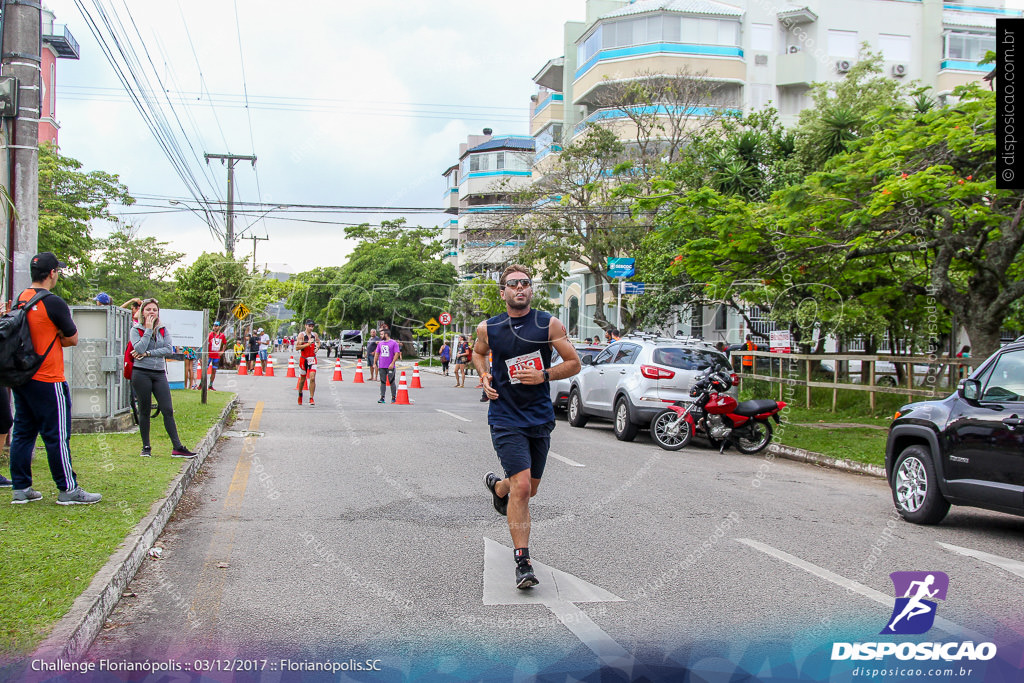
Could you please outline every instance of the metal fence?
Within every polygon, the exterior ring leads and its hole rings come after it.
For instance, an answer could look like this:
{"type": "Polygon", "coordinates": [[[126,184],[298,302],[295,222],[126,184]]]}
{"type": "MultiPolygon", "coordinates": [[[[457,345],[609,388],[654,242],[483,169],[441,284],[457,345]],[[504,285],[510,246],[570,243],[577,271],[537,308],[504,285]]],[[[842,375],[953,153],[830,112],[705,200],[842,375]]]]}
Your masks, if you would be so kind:
{"type": "Polygon", "coordinates": [[[70,386],[72,401],[72,420],[87,420],[106,421],[130,411],[130,389],[128,380],[124,379],[122,372],[124,353],[129,337],[131,317],[127,310],[108,306],[71,306],[71,313],[79,332],[79,345],[64,349],[65,374],[70,386]]]}

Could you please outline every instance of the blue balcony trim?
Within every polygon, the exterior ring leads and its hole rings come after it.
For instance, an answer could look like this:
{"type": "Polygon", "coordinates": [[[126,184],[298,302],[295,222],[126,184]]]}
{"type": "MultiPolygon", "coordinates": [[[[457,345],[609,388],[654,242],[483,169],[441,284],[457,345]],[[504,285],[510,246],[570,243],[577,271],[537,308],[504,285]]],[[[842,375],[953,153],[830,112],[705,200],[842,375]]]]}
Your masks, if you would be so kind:
{"type": "Polygon", "coordinates": [[[511,205],[488,205],[484,206],[469,207],[466,211],[468,213],[482,213],[486,212],[507,210],[513,208],[511,205]]]}
{"type": "Polygon", "coordinates": [[[534,165],[540,161],[547,156],[553,153],[561,152],[562,148],[560,145],[554,144],[549,146],[544,147],[541,151],[536,154],[534,160],[534,165]]]}
{"type": "MultiPolygon", "coordinates": [[[[588,123],[626,117],[626,113],[619,109],[608,109],[595,112],[574,127],[574,136],[584,131],[588,123]]],[[[652,114],[659,115],[669,115],[669,106],[663,105],[650,106],[638,105],[630,108],[640,114],[648,115],[652,114]]],[[[718,112],[719,108],[711,107],[689,107],[685,114],[691,116],[710,116],[718,112]]]]}
{"type": "Polygon", "coordinates": [[[951,70],[977,72],[981,72],[986,73],[990,71],[995,67],[991,64],[985,65],[979,65],[975,62],[960,60],[942,60],[940,67],[941,70],[951,70]]]}
{"type": "Polygon", "coordinates": [[[553,102],[564,102],[564,98],[563,94],[557,93],[552,93],[534,108],[533,115],[535,117],[545,108],[553,102]]]}
{"type": "Polygon", "coordinates": [[[1024,15],[1023,11],[1019,10],[1000,8],[984,7],[959,5],[943,4],[943,10],[953,11],[972,12],[996,14],[1005,16],[1018,17],[1024,15]]]}
{"type": "Polygon", "coordinates": [[[714,57],[732,57],[743,58],[744,54],[741,47],[715,46],[675,43],[654,43],[646,45],[601,50],[579,68],[575,73],[574,80],[578,80],[581,77],[600,61],[660,53],[687,54],[714,57]]]}
{"type": "Polygon", "coordinates": [[[495,177],[493,176],[532,176],[532,171],[523,171],[501,170],[502,171],[470,172],[465,178],[495,177]]]}
{"type": "Polygon", "coordinates": [[[452,194],[456,194],[460,193],[458,187],[454,187],[446,190],[444,194],[445,199],[446,198],[452,194]]]}

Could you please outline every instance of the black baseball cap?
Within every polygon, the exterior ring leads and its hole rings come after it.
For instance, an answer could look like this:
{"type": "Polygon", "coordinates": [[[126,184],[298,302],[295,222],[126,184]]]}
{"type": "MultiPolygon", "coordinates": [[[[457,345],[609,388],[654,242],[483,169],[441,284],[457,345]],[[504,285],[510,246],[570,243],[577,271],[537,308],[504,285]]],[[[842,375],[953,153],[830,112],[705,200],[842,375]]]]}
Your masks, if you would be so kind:
{"type": "Polygon", "coordinates": [[[315,325],[315,321],[312,319],[306,319],[304,324],[307,325],[315,325]]]}
{"type": "Polygon", "coordinates": [[[36,254],[32,259],[30,267],[33,273],[46,274],[55,269],[65,268],[67,264],[61,263],[52,252],[44,252],[36,254]]]}

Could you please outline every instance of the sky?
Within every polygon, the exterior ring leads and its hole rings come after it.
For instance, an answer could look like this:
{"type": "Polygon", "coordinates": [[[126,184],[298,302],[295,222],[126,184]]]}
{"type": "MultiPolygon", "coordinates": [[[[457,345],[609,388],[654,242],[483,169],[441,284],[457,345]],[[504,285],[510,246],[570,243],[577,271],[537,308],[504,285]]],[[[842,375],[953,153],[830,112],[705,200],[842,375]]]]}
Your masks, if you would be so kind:
{"type": "MultiPolygon", "coordinates": [[[[256,169],[240,160],[235,171],[236,200],[247,202],[336,205],[380,207],[440,207],[445,186],[441,173],[457,160],[459,144],[488,126],[497,134],[529,134],[529,97],[537,91],[531,77],[551,58],[562,55],[563,22],[583,19],[586,0],[451,0],[447,2],[408,0],[273,2],[259,0],[45,0],[58,25],[66,24],[80,46],[80,60],[59,60],[56,71],[60,153],[81,160],[85,169],[115,173],[140,202],[121,213],[146,236],[156,236],[191,261],[205,251],[223,251],[223,240],[213,235],[203,215],[187,210],[197,205],[130,99],[77,5],[83,5],[109,40],[101,14],[131,31],[138,62],[133,71],[147,74],[154,91],[168,90],[161,107],[203,195],[215,200],[226,200],[227,170],[219,161],[203,162],[203,153],[257,155],[256,169]]],[[[236,256],[252,255],[252,235],[270,239],[256,243],[256,263],[273,271],[297,272],[343,263],[354,243],[344,239],[343,226],[308,221],[377,222],[398,216],[380,213],[309,215],[301,222],[255,211],[236,218],[236,256]]],[[[410,223],[439,226],[449,215],[410,215],[410,223]]],[[[110,231],[109,224],[95,224],[94,236],[101,237],[110,231]]]]}

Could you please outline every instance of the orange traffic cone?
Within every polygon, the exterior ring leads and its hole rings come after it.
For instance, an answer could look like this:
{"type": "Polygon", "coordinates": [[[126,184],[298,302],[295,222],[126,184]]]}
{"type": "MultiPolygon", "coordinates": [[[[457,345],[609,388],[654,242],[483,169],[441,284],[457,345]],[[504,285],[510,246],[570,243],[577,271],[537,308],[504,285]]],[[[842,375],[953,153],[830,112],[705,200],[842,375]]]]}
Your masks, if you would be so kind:
{"type": "Polygon", "coordinates": [[[334,369],[334,373],[331,381],[343,381],[341,366],[340,362],[340,358],[336,360],[336,364],[334,369]]]}
{"type": "Polygon", "coordinates": [[[305,384],[304,385],[305,379],[304,375],[303,377],[299,377],[297,382],[296,389],[299,390],[304,390],[305,384]]]}
{"type": "Polygon", "coordinates": [[[273,365],[273,358],[268,355],[268,365],[266,375],[271,377],[275,376],[273,365]]]}
{"type": "Polygon", "coordinates": [[[418,362],[414,362],[414,365],[410,388],[422,388],[418,366],[418,362]]]}
{"type": "Polygon", "coordinates": [[[238,374],[243,376],[247,375],[247,365],[245,356],[242,356],[238,368],[238,374]]]}
{"type": "Polygon", "coordinates": [[[408,390],[406,380],[405,371],[402,371],[400,376],[397,393],[396,404],[401,405],[411,405],[408,394],[408,390]]]}
{"type": "Polygon", "coordinates": [[[253,376],[262,376],[264,375],[262,367],[262,364],[258,358],[254,363],[254,369],[253,376]]]}
{"type": "Polygon", "coordinates": [[[295,365],[294,356],[290,355],[289,359],[287,372],[286,377],[292,378],[296,377],[295,365]]]}
{"type": "Polygon", "coordinates": [[[195,380],[194,382],[197,387],[201,384],[202,378],[202,372],[201,359],[196,361],[195,380]]]}
{"type": "Polygon", "coordinates": [[[361,360],[357,360],[357,366],[353,381],[353,383],[365,383],[363,378],[362,371],[361,360]]]}

